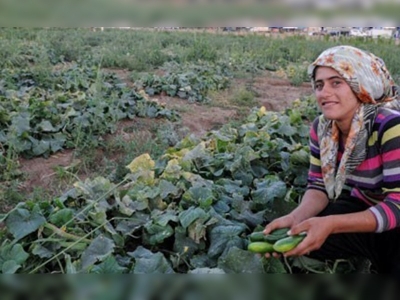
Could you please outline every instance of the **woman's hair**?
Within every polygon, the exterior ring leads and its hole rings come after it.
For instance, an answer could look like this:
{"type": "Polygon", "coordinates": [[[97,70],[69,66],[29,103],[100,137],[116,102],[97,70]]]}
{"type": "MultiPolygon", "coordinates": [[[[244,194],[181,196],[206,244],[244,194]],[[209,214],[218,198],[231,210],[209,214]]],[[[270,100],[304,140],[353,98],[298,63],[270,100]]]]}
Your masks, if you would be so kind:
{"type": "Polygon", "coordinates": [[[369,52],[350,46],[343,45],[330,48],[321,53],[318,57],[308,68],[308,75],[310,76],[313,88],[315,84],[315,72],[317,67],[321,66],[326,67],[330,67],[337,71],[344,80],[348,83],[350,87],[361,102],[366,103],[378,104],[397,100],[398,94],[396,85],[385,65],[384,61],[380,58],[369,52]]]}

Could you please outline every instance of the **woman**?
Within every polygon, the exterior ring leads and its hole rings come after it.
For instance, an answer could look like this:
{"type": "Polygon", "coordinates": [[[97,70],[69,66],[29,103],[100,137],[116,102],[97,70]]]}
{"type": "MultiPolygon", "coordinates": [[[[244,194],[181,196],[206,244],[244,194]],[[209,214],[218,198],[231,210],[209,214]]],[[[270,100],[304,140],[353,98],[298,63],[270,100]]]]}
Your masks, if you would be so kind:
{"type": "Polygon", "coordinates": [[[368,258],[379,273],[400,273],[400,113],[397,109],[399,105],[397,90],[393,80],[381,59],[372,54],[350,46],[336,46],[325,51],[310,65],[308,70],[322,115],[313,122],[310,132],[310,143],[311,155],[307,189],[298,207],[287,215],[274,220],[265,227],[264,235],[278,228],[291,227],[289,234],[295,235],[303,232],[307,233],[305,239],[294,249],[284,254],[286,256],[297,256],[306,255],[319,259],[337,259],[358,256],[368,258]]]}

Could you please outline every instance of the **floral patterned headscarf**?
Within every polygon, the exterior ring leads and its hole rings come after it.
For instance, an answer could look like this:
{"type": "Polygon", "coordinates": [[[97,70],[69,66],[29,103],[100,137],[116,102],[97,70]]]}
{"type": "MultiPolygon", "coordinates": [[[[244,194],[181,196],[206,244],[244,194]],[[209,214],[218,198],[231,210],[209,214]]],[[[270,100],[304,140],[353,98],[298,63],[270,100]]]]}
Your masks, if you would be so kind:
{"type": "Polygon", "coordinates": [[[315,71],[318,66],[331,67],[340,74],[350,87],[362,104],[356,112],[353,118],[350,131],[346,142],[345,149],[338,167],[337,164],[337,157],[340,133],[339,135],[339,129],[335,121],[327,119],[321,114],[317,135],[319,140],[322,173],[326,190],[330,199],[337,199],[341,193],[346,179],[346,175],[354,171],[357,167],[366,157],[366,153],[367,141],[370,135],[377,111],[378,106],[384,105],[394,108],[399,108],[397,88],[382,59],[370,53],[354,47],[342,45],[327,49],[309,66],[308,71],[313,87],[315,83],[314,79],[315,71]]]}

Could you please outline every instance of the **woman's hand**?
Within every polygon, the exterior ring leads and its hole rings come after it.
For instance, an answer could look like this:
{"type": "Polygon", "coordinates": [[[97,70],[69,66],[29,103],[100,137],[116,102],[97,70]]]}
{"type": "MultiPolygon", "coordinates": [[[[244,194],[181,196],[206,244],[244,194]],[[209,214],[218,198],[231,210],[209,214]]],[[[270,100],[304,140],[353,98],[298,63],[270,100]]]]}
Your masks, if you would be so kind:
{"type": "Polygon", "coordinates": [[[269,234],[273,231],[277,229],[284,228],[291,228],[294,224],[295,226],[295,219],[290,215],[287,215],[283,216],[274,220],[267,225],[263,231],[263,232],[265,235],[269,234]]]}
{"type": "MultiPolygon", "coordinates": [[[[263,232],[264,234],[268,234],[277,229],[286,227],[291,228],[291,233],[294,234],[304,231],[308,232],[310,230],[311,224],[307,223],[306,220],[311,220],[324,209],[328,205],[329,201],[325,193],[318,190],[310,189],[305,192],[305,193],[299,205],[292,212],[287,215],[281,217],[274,220],[266,226],[263,232]],[[296,227],[301,225],[302,223],[302,227],[296,227]]],[[[272,253],[273,257],[278,257],[281,255],[278,253],[272,253]]],[[[269,258],[272,254],[266,253],[265,257],[269,258]]],[[[314,239],[310,236],[307,243],[314,239]]],[[[321,243],[322,244],[326,240],[327,234],[321,243]]],[[[306,237],[299,245],[305,243],[306,237]]],[[[296,253],[292,251],[287,254],[296,253]]],[[[318,228],[314,230],[318,231],[318,228]]],[[[318,234],[316,235],[323,236],[318,234]]]]}
{"type": "Polygon", "coordinates": [[[313,217],[302,222],[296,225],[291,227],[290,235],[296,235],[306,231],[306,235],[307,234],[303,241],[295,248],[283,254],[285,257],[294,256],[300,256],[308,254],[312,251],[317,250],[321,247],[327,238],[333,231],[333,226],[331,220],[327,217],[313,217]]]}
{"type": "MultiPolygon", "coordinates": [[[[291,228],[294,224],[295,226],[296,222],[293,216],[289,214],[276,219],[271,222],[267,225],[266,226],[263,232],[266,235],[277,229],[284,228],[291,228]]],[[[281,255],[278,253],[273,252],[275,253],[266,253],[265,256],[266,258],[270,258],[272,254],[273,257],[278,257],[281,255]]]]}

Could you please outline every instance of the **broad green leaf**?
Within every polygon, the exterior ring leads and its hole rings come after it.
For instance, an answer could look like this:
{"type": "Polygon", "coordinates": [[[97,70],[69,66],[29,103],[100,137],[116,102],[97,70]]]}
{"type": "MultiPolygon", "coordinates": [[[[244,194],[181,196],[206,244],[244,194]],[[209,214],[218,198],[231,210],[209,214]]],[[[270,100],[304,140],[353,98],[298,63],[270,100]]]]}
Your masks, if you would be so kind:
{"type": "Polygon", "coordinates": [[[248,186],[244,186],[241,181],[237,180],[231,180],[228,178],[222,178],[215,182],[215,184],[222,185],[227,193],[230,194],[240,194],[245,196],[248,195],[249,191],[249,187],[248,186]]]}
{"type": "Polygon", "coordinates": [[[107,195],[108,195],[115,189],[115,185],[108,179],[100,176],[93,179],[88,178],[84,182],[80,181],[76,182],[73,184],[76,189],[84,195],[86,200],[95,200],[101,204],[99,205],[105,208],[109,208],[111,206],[108,202],[104,200],[99,202],[99,199],[105,199],[107,195]]]}
{"type": "Polygon", "coordinates": [[[100,225],[107,223],[107,215],[105,211],[103,210],[99,210],[93,209],[88,212],[88,216],[91,221],[95,224],[100,225]]]}
{"type": "Polygon", "coordinates": [[[36,125],[36,128],[44,132],[55,132],[57,131],[53,126],[50,121],[46,120],[42,120],[39,124],[36,125]]]}
{"type": "Polygon", "coordinates": [[[179,191],[179,189],[174,185],[170,182],[165,180],[160,180],[159,185],[160,193],[160,197],[161,195],[162,199],[165,199],[170,195],[174,197],[175,197],[178,195],[179,191]]]}
{"type": "Polygon", "coordinates": [[[140,246],[132,253],[127,253],[135,258],[135,263],[133,271],[134,274],[171,274],[175,273],[174,271],[162,253],[158,252],[157,253],[153,253],[145,248],[140,246]]]}
{"type": "Polygon", "coordinates": [[[74,216],[73,213],[74,213],[72,209],[68,208],[65,208],[57,211],[49,217],[49,219],[50,223],[51,223],[58,227],[61,227],[68,224],[71,225],[74,216]]]}
{"type": "Polygon", "coordinates": [[[199,175],[194,173],[188,172],[182,172],[181,174],[183,178],[189,182],[193,187],[202,187],[209,188],[211,189],[213,187],[214,183],[213,181],[206,179],[199,175]]]}
{"type": "Polygon", "coordinates": [[[104,235],[100,235],[94,239],[86,250],[83,252],[81,260],[82,260],[82,269],[86,269],[97,262],[103,261],[107,256],[113,252],[115,246],[113,241],[108,238],[103,236],[104,235]]]}
{"type": "Polygon", "coordinates": [[[32,152],[35,156],[39,156],[43,154],[44,154],[50,150],[50,142],[45,140],[37,140],[32,138],[30,139],[32,142],[32,152]]]}
{"type": "Polygon", "coordinates": [[[209,214],[207,214],[204,210],[199,207],[190,207],[189,209],[182,211],[179,215],[179,220],[183,228],[188,228],[190,224],[192,224],[195,220],[200,219],[207,219],[209,218],[209,214]]]}
{"type": "Polygon", "coordinates": [[[41,226],[46,223],[46,219],[43,216],[40,210],[38,205],[35,205],[32,211],[22,208],[18,208],[12,211],[8,216],[5,221],[8,230],[12,233],[16,240],[18,240],[24,237],[37,230],[41,226]]]}
{"type": "Polygon", "coordinates": [[[240,234],[244,232],[245,228],[244,226],[232,225],[226,226],[217,226],[212,229],[210,233],[210,246],[208,250],[208,254],[212,259],[222,254],[225,249],[228,242],[235,237],[239,236],[240,234]]]}
{"type": "Polygon", "coordinates": [[[251,194],[254,202],[261,205],[261,207],[270,202],[276,199],[284,199],[287,191],[286,184],[277,177],[275,176],[268,176],[262,180],[258,180],[256,183],[256,187],[251,194]]]}
{"type": "Polygon", "coordinates": [[[226,255],[218,260],[218,268],[222,269],[226,273],[233,273],[238,274],[245,273],[256,274],[260,274],[264,273],[264,269],[262,259],[258,256],[253,253],[236,247],[231,247],[226,255]]]}
{"type": "Polygon", "coordinates": [[[244,186],[248,186],[252,184],[253,178],[250,162],[251,161],[239,154],[236,157],[232,164],[230,166],[229,170],[232,174],[233,179],[241,181],[244,186]]]}
{"type": "Polygon", "coordinates": [[[308,140],[309,134],[309,130],[310,130],[308,125],[304,124],[301,124],[301,125],[297,127],[297,134],[300,135],[298,136],[305,137],[307,141],[308,140]]]}
{"type": "Polygon", "coordinates": [[[219,140],[224,141],[230,142],[234,142],[238,136],[238,132],[236,128],[226,126],[218,130],[212,132],[213,136],[219,140]]]}
{"type": "Polygon", "coordinates": [[[32,250],[32,254],[36,255],[41,258],[48,258],[52,257],[55,253],[56,252],[52,251],[49,249],[40,244],[36,244],[33,248],[32,250]]]}
{"type": "Polygon", "coordinates": [[[302,257],[297,257],[293,259],[292,266],[293,266],[311,273],[324,273],[328,270],[328,266],[327,262],[322,261],[310,258],[305,256],[300,256],[302,257]]]}
{"type": "Polygon", "coordinates": [[[150,216],[147,214],[140,212],[135,212],[129,219],[125,219],[120,221],[116,227],[116,230],[125,236],[131,234],[136,231],[140,229],[146,224],[150,221],[150,216]]]}
{"type": "Polygon", "coordinates": [[[206,155],[206,147],[205,142],[201,142],[191,150],[185,153],[185,154],[182,160],[184,161],[187,160],[194,160],[200,158],[204,158],[206,155]]]}
{"type": "Polygon", "coordinates": [[[280,201],[275,201],[268,203],[270,204],[266,207],[264,216],[266,220],[266,221],[270,222],[276,218],[280,217],[289,213],[294,209],[296,208],[298,204],[296,202],[292,201],[287,201],[283,199],[280,199],[280,201]]]}
{"type": "Polygon", "coordinates": [[[1,246],[0,251],[0,265],[3,273],[15,273],[26,260],[28,259],[29,255],[27,252],[25,252],[21,244],[15,244],[15,245],[3,243],[1,246]]]}
{"type": "Polygon", "coordinates": [[[157,116],[158,108],[154,106],[148,105],[147,107],[145,116],[151,118],[155,118],[157,116]]]}
{"type": "Polygon", "coordinates": [[[258,131],[258,129],[257,125],[253,122],[249,122],[241,125],[240,126],[238,130],[240,136],[244,138],[245,138],[246,134],[249,133],[252,135],[258,131]]]}
{"type": "Polygon", "coordinates": [[[299,167],[297,168],[293,168],[293,172],[297,175],[296,176],[293,182],[293,185],[306,187],[308,180],[308,167],[299,167]]]}
{"type": "Polygon", "coordinates": [[[217,258],[211,258],[205,253],[201,253],[200,251],[200,254],[194,255],[190,260],[190,265],[194,268],[202,268],[206,267],[209,268],[213,268],[217,266],[217,258]]]}
{"type": "Polygon", "coordinates": [[[145,233],[143,237],[143,239],[145,243],[153,246],[161,243],[167,238],[173,235],[174,231],[174,229],[169,225],[165,226],[161,226],[157,224],[150,224],[145,226],[145,233]]]}
{"type": "Polygon", "coordinates": [[[30,124],[30,119],[31,117],[29,113],[22,113],[18,115],[17,115],[12,118],[12,125],[15,131],[15,134],[18,136],[22,136],[24,133],[29,132],[30,132],[31,129],[30,124]]]}
{"type": "Polygon", "coordinates": [[[288,124],[290,123],[284,123],[283,125],[282,123],[278,130],[283,135],[288,136],[292,136],[297,133],[297,132],[296,128],[290,125],[288,124]]]}
{"type": "Polygon", "coordinates": [[[109,255],[104,261],[97,265],[96,265],[92,268],[90,273],[101,274],[119,274],[123,273],[126,269],[126,268],[120,266],[117,261],[115,257],[111,255],[109,255]]]}
{"type": "Polygon", "coordinates": [[[76,263],[71,261],[71,256],[68,254],[64,254],[66,266],[65,265],[66,274],[77,274],[77,272],[76,263]]]}
{"type": "Polygon", "coordinates": [[[144,189],[140,188],[136,189],[132,189],[124,196],[120,199],[117,197],[118,210],[123,214],[129,216],[131,216],[134,212],[138,211],[142,211],[149,208],[149,201],[147,197],[142,193],[139,191],[144,189]]]}
{"type": "Polygon", "coordinates": [[[261,178],[267,174],[269,173],[268,165],[262,160],[257,159],[250,162],[251,170],[252,173],[255,178],[261,178]]]}
{"type": "Polygon", "coordinates": [[[290,167],[290,153],[282,151],[283,152],[280,152],[281,161],[280,165],[283,171],[289,171],[290,167]]]}
{"type": "Polygon", "coordinates": [[[12,261],[8,261],[4,262],[1,269],[3,274],[14,274],[21,266],[17,264],[14,260],[10,260],[12,261]]]}
{"type": "MultiPolygon", "coordinates": [[[[221,201],[217,201],[213,206],[214,210],[220,214],[222,215],[229,212],[231,209],[230,205],[224,200],[219,200],[221,201]]],[[[227,197],[221,196],[220,198],[229,198],[227,197]]]]}
{"type": "Polygon", "coordinates": [[[232,173],[232,177],[236,180],[238,180],[242,181],[244,185],[251,185],[252,182],[254,178],[254,174],[253,176],[251,169],[250,171],[250,167],[248,171],[244,170],[246,169],[241,169],[239,168],[232,173]]]}
{"type": "Polygon", "coordinates": [[[21,244],[9,245],[4,246],[4,244],[3,243],[2,248],[0,254],[0,261],[1,263],[5,261],[6,260],[12,260],[16,261],[17,264],[21,264],[25,262],[29,256],[24,250],[21,244]]]}
{"type": "Polygon", "coordinates": [[[187,232],[185,228],[179,226],[175,228],[175,237],[173,249],[174,251],[175,252],[182,256],[188,257],[190,258],[199,249],[199,245],[192,239],[187,236],[187,232]]]}
{"type": "Polygon", "coordinates": [[[264,264],[265,273],[274,274],[286,274],[287,272],[283,263],[280,259],[272,257],[263,261],[265,262],[265,266],[264,264]]]}
{"type": "Polygon", "coordinates": [[[13,146],[13,149],[18,152],[23,152],[31,150],[32,144],[29,140],[13,137],[14,139],[12,142],[13,146]]]}
{"type": "Polygon", "coordinates": [[[67,139],[67,135],[61,132],[57,132],[59,133],[52,134],[52,138],[50,141],[50,148],[52,152],[56,152],[62,149],[65,144],[67,139]]]}
{"type": "Polygon", "coordinates": [[[179,219],[178,218],[178,213],[176,210],[170,209],[168,209],[163,211],[157,210],[153,210],[152,215],[153,222],[164,227],[171,221],[176,223],[179,219]]]}
{"type": "Polygon", "coordinates": [[[254,213],[249,209],[245,209],[244,211],[238,212],[234,210],[231,211],[230,214],[232,218],[245,224],[250,227],[254,227],[258,225],[266,223],[265,222],[264,215],[265,211],[264,210],[254,213]]]}
{"type": "Polygon", "coordinates": [[[211,189],[207,187],[197,186],[199,187],[192,187],[182,195],[182,201],[198,205],[203,208],[207,208],[211,206],[213,202],[214,198],[213,193],[211,189]]]}

